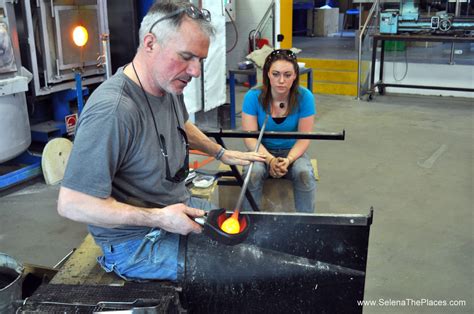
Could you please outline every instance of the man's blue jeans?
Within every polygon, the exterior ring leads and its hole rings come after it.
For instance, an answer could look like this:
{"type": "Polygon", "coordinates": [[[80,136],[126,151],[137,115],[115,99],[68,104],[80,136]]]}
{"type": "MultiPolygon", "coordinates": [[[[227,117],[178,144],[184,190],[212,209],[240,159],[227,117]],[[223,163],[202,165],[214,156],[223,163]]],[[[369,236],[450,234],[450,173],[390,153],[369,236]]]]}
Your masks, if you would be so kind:
{"type": "MultiPolygon", "coordinates": [[[[179,260],[178,256],[179,250],[180,235],[168,232],[158,228],[152,228],[150,232],[143,238],[137,239],[132,239],[115,245],[105,244],[100,244],[104,255],[97,258],[99,263],[106,272],[114,272],[119,276],[126,280],[142,281],[154,279],[165,280],[177,280],[178,274],[184,270],[184,260],[179,260]]],[[[208,211],[217,207],[204,200],[191,197],[186,204],[191,207],[198,208],[208,211]]]]}
{"type": "MultiPolygon", "coordinates": [[[[315,209],[316,195],[316,181],[310,158],[306,153],[300,157],[289,167],[288,172],[283,178],[291,180],[293,188],[295,209],[299,212],[313,213],[315,209]]],[[[269,176],[268,166],[262,162],[255,162],[252,171],[248,185],[248,189],[259,207],[261,206],[261,202],[264,182],[269,176]]],[[[281,150],[269,150],[270,153],[276,157],[285,157],[288,155],[289,149],[283,149],[281,150]]],[[[250,204],[245,197],[242,208],[246,211],[252,211],[250,204]]],[[[248,170],[248,166],[244,168],[244,178],[248,170]]]]}

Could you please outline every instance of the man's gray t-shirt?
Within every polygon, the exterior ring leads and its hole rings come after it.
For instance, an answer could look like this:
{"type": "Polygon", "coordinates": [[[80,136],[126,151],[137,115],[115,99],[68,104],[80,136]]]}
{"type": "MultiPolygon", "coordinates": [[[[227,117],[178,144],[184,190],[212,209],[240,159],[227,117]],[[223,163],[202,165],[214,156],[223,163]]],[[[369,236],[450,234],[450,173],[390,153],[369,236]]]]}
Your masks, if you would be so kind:
{"type": "MultiPolygon", "coordinates": [[[[113,197],[121,201],[127,202],[124,196],[148,202],[165,205],[186,202],[190,196],[184,182],[173,183],[165,179],[166,175],[165,159],[161,151],[158,137],[147,101],[141,88],[124,74],[121,68],[116,74],[102,84],[93,92],[80,116],[73,147],[62,184],[62,186],[93,196],[101,198],[113,197]]],[[[171,177],[183,166],[185,158],[185,142],[177,127],[184,129],[184,124],[188,117],[182,96],[174,97],[169,93],[160,98],[147,94],[159,134],[164,135],[171,177]],[[178,104],[172,100],[178,100],[178,104]]],[[[97,242],[114,244],[129,239],[142,237],[150,231],[149,227],[124,226],[116,228],[105,228],[89,225],[89,230],[97,242]]]]}

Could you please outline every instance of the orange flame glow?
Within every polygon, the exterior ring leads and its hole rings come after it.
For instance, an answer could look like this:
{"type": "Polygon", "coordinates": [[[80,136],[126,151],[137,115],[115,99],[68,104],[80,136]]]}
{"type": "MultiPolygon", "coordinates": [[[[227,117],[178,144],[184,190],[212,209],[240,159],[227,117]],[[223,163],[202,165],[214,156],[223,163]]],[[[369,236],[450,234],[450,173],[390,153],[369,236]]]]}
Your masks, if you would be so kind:
{"type": "Polygon", "coordinates": [[[88,32],[86,28],[82,26],[76,26],[73,31],[73,40],[75,44],[79,47],[83,47],[87,43],[88,39],[88,32]]]}

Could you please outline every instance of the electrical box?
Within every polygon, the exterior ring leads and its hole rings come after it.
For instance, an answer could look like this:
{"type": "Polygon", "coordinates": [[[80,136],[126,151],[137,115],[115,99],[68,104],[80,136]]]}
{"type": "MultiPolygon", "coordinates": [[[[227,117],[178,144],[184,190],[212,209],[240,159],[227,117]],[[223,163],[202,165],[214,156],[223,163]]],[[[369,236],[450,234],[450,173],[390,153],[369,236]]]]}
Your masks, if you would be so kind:
{"type": "Polygon", "coordinates": [[[235,23],[236,17],[236,0],[223,0],[224,4],[224,7],[226,11],[225,14],[225,19],[226,23],[229,22],[231,22],[231,18],[235,23]],[[230,18],[229,16],[230,14],[230,18]]]}
{"type": "Polygon", "coordinates": [[[398,11],[391,11],[387,10],[387,11],[380,13],[380,33],[385,34],[397,34],[398,28],[398,22],[399,16],[398,11]]]}

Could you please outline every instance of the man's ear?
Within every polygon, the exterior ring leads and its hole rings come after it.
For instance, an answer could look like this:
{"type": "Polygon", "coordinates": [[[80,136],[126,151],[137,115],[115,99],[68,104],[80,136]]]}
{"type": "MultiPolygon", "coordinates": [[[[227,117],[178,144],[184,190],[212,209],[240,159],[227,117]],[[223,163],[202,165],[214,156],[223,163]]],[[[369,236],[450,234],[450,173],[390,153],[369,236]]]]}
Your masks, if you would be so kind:
{"type": "Polygon", "coordinates": [[[154,48],[154,46],[156,42],[156,38],[151,34],[147,34],[144,39],[144,43],[145,51],[148,52],[152,52],[154,48]]]}

